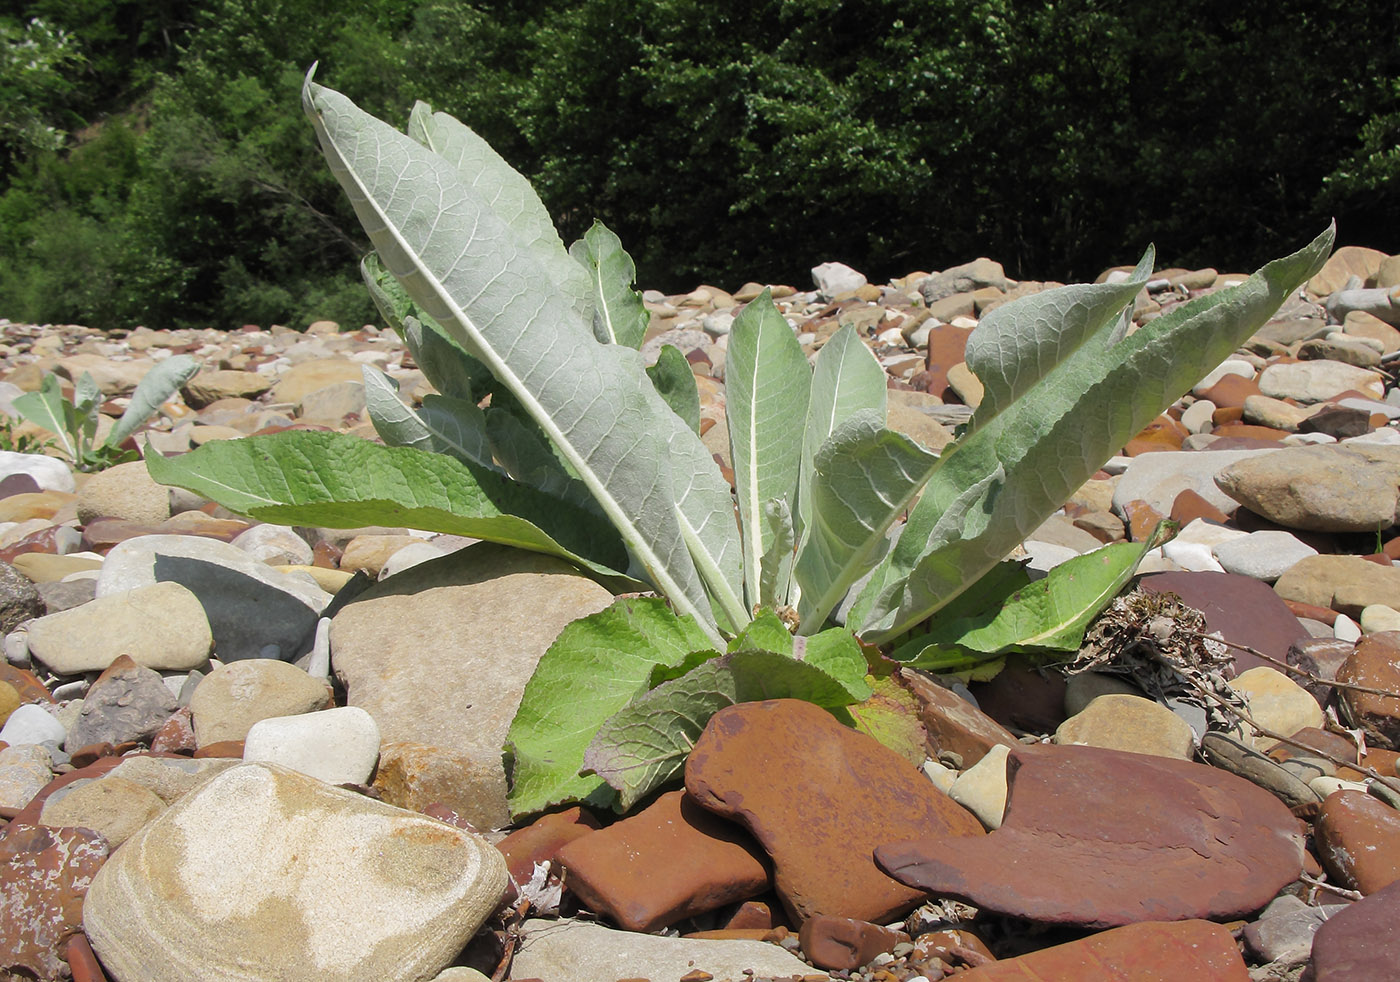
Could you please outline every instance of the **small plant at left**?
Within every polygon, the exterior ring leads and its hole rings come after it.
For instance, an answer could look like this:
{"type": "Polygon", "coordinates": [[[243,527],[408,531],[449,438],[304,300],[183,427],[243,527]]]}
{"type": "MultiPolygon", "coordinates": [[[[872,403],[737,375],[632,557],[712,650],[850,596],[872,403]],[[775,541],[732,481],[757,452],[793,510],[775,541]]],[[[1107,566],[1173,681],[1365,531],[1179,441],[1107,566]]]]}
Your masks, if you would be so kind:
{"type": "Polygon", "coordinates": [[[97,439],[102,392],[90,373],[84,372],[76,382],[72,402],[64,398],[59,377],[53,373],[45,374],[39,390],[16,397],[11,404],[21,417],[54,434],[55,440],[40,442],[27,435],[13,436],[13,429],[7,429],[14,451],[40,453],[52,446],[66,456],[79,471],[91,472],[139,459],[138,451],[123,447],[123,443],[159,410],[160,406],[199,370],[199,362],[187,355],[175,355],[156,365],[141,381],[132,394],[127,408],[100,443],[97,439]]]}

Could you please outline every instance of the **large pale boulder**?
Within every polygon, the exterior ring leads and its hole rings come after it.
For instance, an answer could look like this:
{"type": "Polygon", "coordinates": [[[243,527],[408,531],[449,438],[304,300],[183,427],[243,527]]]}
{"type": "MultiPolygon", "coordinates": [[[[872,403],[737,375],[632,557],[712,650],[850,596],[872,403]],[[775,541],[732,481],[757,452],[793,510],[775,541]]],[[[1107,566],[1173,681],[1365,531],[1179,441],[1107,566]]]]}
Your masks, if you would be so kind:
{"type": "Polygon", "coordinates": [[[502,746],[526,684],[541,656],[569,622],[604,609],[613,599],[610,592],[557,558],[483,542],[414,567],[373,586],[333,617],[330,634],[333,669],[346,686],[349,704],[365,709],[376,721],[385,744],[404,741],[440,748],[482,764],[471,771],[473,787],[462,791],[478,801],[477,814],[497,825],[507,822],[506,777],[501,761],[502,746]]]}
{"type": "Polygon", "coordinates": [[[204,982],[208,979],[297,982],[333,982],[353,978],[392,982],[429,979],[447,965],[497,906],[508,881],[505,860],[486,840],[442,822],[396,808],[273,765],[248,762],[231,768],[189,793],[126,841],[94,878],[84,906],[83,927],[101,961],[116,982],[204,982]]]}

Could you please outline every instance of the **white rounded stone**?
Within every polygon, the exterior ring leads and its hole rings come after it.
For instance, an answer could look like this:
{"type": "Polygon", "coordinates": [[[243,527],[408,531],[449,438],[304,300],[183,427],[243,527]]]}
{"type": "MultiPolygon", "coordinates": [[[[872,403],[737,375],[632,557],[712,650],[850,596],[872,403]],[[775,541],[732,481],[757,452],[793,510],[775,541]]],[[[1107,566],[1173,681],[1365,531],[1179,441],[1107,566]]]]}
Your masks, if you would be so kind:
{"type": "Polygon", "coordinates": [[[360,707],[343,707],[313,713],[260,720],[250,728],[245,739],[243,761],[261,761],[280,765],[331,784],[363,784],[369,780],[379,756],[380,740],[379,730],[372,717],[360,707]]]}
{"type": "Polygon", "coordinates": [[[26,704],[18,707],[9,716],[0,732],[0,740],[14,746],[25,744],[36,744],[50,742],[56,742],[61,745],[66,738],[66,730],[62,723],[38,705],[26,704]]]}

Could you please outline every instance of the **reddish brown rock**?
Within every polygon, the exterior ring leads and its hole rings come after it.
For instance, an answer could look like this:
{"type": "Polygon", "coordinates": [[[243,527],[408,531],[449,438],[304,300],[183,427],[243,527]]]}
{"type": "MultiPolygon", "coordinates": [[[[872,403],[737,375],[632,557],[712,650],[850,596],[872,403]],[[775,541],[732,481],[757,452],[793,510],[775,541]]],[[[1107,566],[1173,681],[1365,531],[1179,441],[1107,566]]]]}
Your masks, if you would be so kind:
{"type": "Polygon", "coordinates": [[[923,900],[923,892],[895,882],[876,867],[871,854],[876,845],[917,835],[967,836],[962,843],[978,840],[984,833],[977,819],[942,793],[903,757],[867,736],[843,726],[824,710],[803,701],[785,699],[740,704],[720,710],[708,723],[686,764],[686,789],[699,805],[746,826],[773,860],[777,893],[797,921],[822,913],[882,923],[906,912],[923,900]]]}
{"type": "MultiPolygon", "coordinates": [[[[1201,611],[1205,618],[1207,632],[1218,632],[1226,641],[1256,649],[1275,659],[1285,660],[1291,644],[1308,636],[1307,631],[1268,584],[1246,576],[1216,572],[1164,572],[1142,576],[1138,587],[1149,592],[1169,592],[1177,594],[1185,604],[1201,611]]],[[[1239,648],[1231,648],[1236,674],[1261,666],[1277,667],[1239,648]]]]}
{"type": "Polygon", "coordinates": [[[1181,450],[1183,440],[1190,434],[1179,422],[1164,414],[1159,416],[1124,445],[1123,452],[1125,456],[1134,456],[1149,452],[1181,450]]]}
{"type": "Polygon", "coordinates": [[[1400,882],[1396,882],[1350,905],[1324,922],[1314,935],[1307,978],[1314,982],[1375,982],[1396,977],[1396,966],[1400,964],[1400,932],[1395,929],[1400,920],[1400,882]]]}
{"type": "Polygon", "coordinates": [[[982,712],[1005,727],[1025,732],[1052,733],[1064,720],[1066,683],[1062,674],[1042,670],[1026,657],[1013,655],[1007,658],[1005,668],[991,681],[971,684],[969,689],[977,700],[982,712]]]}
{"type": "MultiPolygon", "coordinates": [[[[1285,599],[1285,603],[1289,610],[1298,618],[1307,618],[1321,622],[1329,626],[1333,626],[1338,616],[1338,612],[1330,608],[1302,602],[1285,599]]],[[[1350,647],[1352,642],[1344,642],[1350,647]]]]}
{"type": "Polygon", "coordinates": [[[929,332],[926,362],[927,368],[921,379],[923,389],[941,398],[948,392],[948,370],[954,366],[964,362],[966,345],[971,332],[968,328],[956,327],[950,324],[944,324],[933,327],[929,332]]]}
{"type": "Polygon", "coordinates": [[[1261,441],[1265,443],[1276,443],[1290,435],[1288,431],[1266,426],[1243,423],[1229,423],[1212,429],[1212,434],[1220,439],[1244,439],[1261,441]]]}
{"type": "Polygon", "coordinates": [[[85,934],[80,932],[71,936],[66,949],[66,959],[73,977],[73,982],[109,982],[90,946],[85,934]]]}
{"type": "MultiPolygon", "coordinates": [[[[1214,385],[1204,392],[1199,393],[1200,397],[1210,401],[1218,407],[1217,411],[1225,409],[1243,409],[1247,397],[1255,395],[1263,395],[1255,380],[1232,374],[1226,374],[1214,385]]],[[[1214,422],[1219,424],[1223,421],[1215,418],[1214,422]]]]}
{"type": "Polygon", "coordinates": [[[1338,697],[1342,709],[1353,725],[1361,728],[1366,734],[1368,741],[1390,749],[1400,749],[1400,632],[1387,631],[1364,636],[1357,643],[1355,649],[1336,671],[1336,681],[1396,693],[1390,696],[1339,688],[1338,697]]]}
{"type": "Polygon", "coordinates": [[[0,551],[0,561],[11,564],[19,556],[31,553],[57,554],[57,538],[59,526],[54,525],[29,534],[0,551]]]}
{"type": "Polygon", "coordinates": [[[242,758],[244,751],[244,740],[225,740],[208,744],[195,750],[192,757],[199,758],[242,758]]]}
{"type": "Polygon", "coordinates": [[[151,741],[151,751],[156,752],[193,754],[197,748],[189,707],[185,706],[179,708],[167,718],[151,741]]]}
{"type": "Polygon", "coordinates": [[[565,869],[564,882],[591,910],[606,914],[627,930],[650,933],[685,918],[754,896],[770,888],[770,873],[766,858],[755,842],[739,826],[719,818],[690,801],[682,790],[664,794],[647,808],[604,829],[571,841],[557,852],[557,862],[565,869]]]}
{"type": "Polygon", "coordinates": [[[601,828],[600,823],[591,813],[576,805],[563,811],[543,815],[527,826],[509,834],[496,845],[505,857],[512,879],[518,884],[529,882],[536,863],[550,863],[563,846],[601,828]]]}
{"type": "Polygon", "coordinates": [[[1203,519],[1223,525],[1229,522],[1228,516],[1196,491],[1188,488],[1180,492],[1173,501],[1169,517],[1184,526],[1197,519],[1203,519]]]}
{"type": "Polygon", "coordinates": [[[914,942],[914,950],[911,954],[911,958],[927,963],[938,962],[954,967],[976,967],[996,961],[995,957],[979,937],[968,930],[949,929],[921,934],[914,942]]]}
{"type": "MultiPolygon", "coordinates": [[[[1324,681],[1319,681],[1289,672],[1289,676],[1313,695],[1320,705],[1326,707],[1332,703],[1335,689],[1328,681],[1334,680],[1337,671],[1354,650],[1354,643],[1334,638],[1306,638],[1295,641],[1290,647],[1285,659],[1288,665],[1324,681]]],[[[1304,616],[1290,603],[1289,608],[1298,616],[1304,616]]],[[[1334,621],[1337,613],[1329,611],[1334,621]]]]}
{"type": "Polygon", "coordinates": [[[70,762],[74,768],[83,768],[105,757],[113,756],[114,748],[110,741],[84,745],[70,754],[70,762]]]}
{"type": "Polygon", "coordinates": [[[1117,982],[1249,982],[1250,973],[1228,929],[1202,919],[1176,922],[1145,922],[1098,933],[1084,939],[1003,960],[955,976],[961,982],[1117,982]]]}
{"type": "Polygon", "coordinates": [[[51,703],[55,701],[46,687],[32,672],[12,666],[0,658],[0,682],[6,682],[15,688],[22,702],[27,703],[51,703]]]}
{"type": "Polygon", "coordinates": [[[62,955],[69,938],[81,929],[83,901],[90,883],[107,856],[107,844],[96,832],[75,828],[49,828],[15,821],[0,831],[0,934],[0,977],[56,979],[66,974],[62,955]]]}
{"type": "Polygon", "coordinates": [[[820,968],[830,970],[850,970],[866,965],[879,954],[892,951],[896,945],[911,940],[907,933],[868,922],[849,918],[819,915],[806,919],[799,933],[799,940],[802,950],[812,964],[820,968]]]}
{"type": "Polygon", "coordinates": [[[1363,792],[1351,790],[1333,792],[1324,802],[1314,828],[1314,842],[1323,866],[1336,882],[1365,894],[1376,892],[1400,879],[1400,812],[1363,792]]]}
{"type": "Polygon", "coordinates": [[[964,767],[971,767],[995,745],[1017,746],[1018,742],[1015,736],[972,703],[917,670],[901,669],[899,675],[902,682],[918,701],[920,719],[926,728],[929,753],[935,757],[943,751],[959,754],[964,767]]]}
{"type": "Polygon", "coordinates": [[[1143,499],[1135,499],[1123,505],[1123,512],[1127,523],[1129,540],[1136,542],[1147,541],[1152,535],[1157,526],[1165,517],[1143,499]]]}
{"type": "Polygon", "coordinates": [[[779,925],[780,921],[768,903],[749,899],[739,906],[724,925],[727,930],[771,930],[779,925]]]}
{"type": "Polygon", "coordinates": [[[951,842],[947,836],[926,835],[912,841],[894,841],[875,850],[878,864],[902,881],[937,895],[956,897],[989,911],[1050,923],[1108,927],[1151,920],[1236,917],[1258,910],[1297,876],[1302,867],[1302,841],[1297,820],[1272,794],[1230,773],[1193,762],[1090,747],[1039,745],[1012,750],[1008,760],[1009,795],[1002,827],[983,838],[951,842]]]}

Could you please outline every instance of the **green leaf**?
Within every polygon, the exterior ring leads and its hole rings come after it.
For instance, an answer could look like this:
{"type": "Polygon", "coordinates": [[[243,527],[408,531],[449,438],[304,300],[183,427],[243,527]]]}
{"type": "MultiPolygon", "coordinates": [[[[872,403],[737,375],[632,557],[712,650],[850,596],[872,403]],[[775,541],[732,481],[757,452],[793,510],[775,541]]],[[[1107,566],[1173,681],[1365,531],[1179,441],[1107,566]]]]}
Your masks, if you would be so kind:
{"type": "Polygon", "coordinates": [[[75,392],[73,404],[79,418],[82,419],[94,414],[102,399],[101,390],[89,371],[84,371],[80,377],[75,382],[75,392]]]}
{"type": "Polygon", "coordinates": [[[377,253],[370,252],[361,262],[361,274],[379,311],[386,321],[404,340],[415,363],[438,392],[449,397],[476,402],[484,396],[494,381],[488,369],[452,339],[408,294],[382,263],[377,253]]]}
{"type": "Polygon", "coordinates": [[[598,806],[611,805],[614,795],[601,778],[579,776],[585,751],[603,723],[645,690],[654,666],[680,664],[691,652],[709,645],[706,635],[691,617],[677,617],[661,600],[649,597],[617,600],[605,610],[569,624],[542,657],[526,687],[506,740],[506,751],[513,760],[510,806],[513,817],[537,812],[559,803],[585,801],[598,806]]]}
{"type": "Polygon", "coordinates": [[[1054,289],[1001,306],[985,317],[968,342],[967,365],[983,380],[987,393],[968,434],[943,455],[896,545],[859,596],[849,621],[867,640],[882,643],[903,633],[944,605],[1006,555],[1131,438],[1270,318],[1290,293],[1322,267],[1335,234],[1331,228],[1299,252],[1266,265],[1243,284],[1185,303],[1123,338],[1121,313],[1149,275],[1151,252],[1123,284],[1078,285],[1054,289]]]}
{"type": "Polygon", "coordinates": [[[729,491],[702,442],[656,395],[636,351],[619,345],[599,345],[548,267],[519,244],[518,236],[448,161],[360,110],[340,94],[313,84],[308,77],[302,99],[329,162],[383,261],[417,303],[510,391],[584,482],[652,582],[683,613],[694,615],[716,643],[721,619],[734,630],[750,619],[737,593],[741,556],[729,491]]]}
{"type": "Polygon", "coordinates": [[[397,383],[379,370],[367,365],[363,369],[367,409],[377,433],[389,446],[404,446],[427,452],[446,453],[466,463],[497,471],[486,436],[484,414],[474,403],[431,394],[425,398],[421,412],[416,412],[399,399],[397,383]]]}
{"type": "Polygon", "coordinates": [[[760,589],[761,559],[772,547],[774,533],[762,517],[765,502],[780,499],[795,507],[802,452],[802,430],[793,423],[807,417],[812,372],[792,329],[775,306],[767,289],[736,317],[729,339],[725,364],[726,412],[742,533],[745,594],[749,606],[787,604],[788,597],[762,597],[760,589]]]}
{"type": "Polygon", "coordinates": [[[346,528],[374,525],[401,526],[484,539],[566,558],[604,577],[616,577],[626,566],[626,554],[612,529],[598,517],[513,482],[499,474],[446,456],[402,447],[386,447],[349,435],[324,432],[293,431],[266,436],[212,442],[178,457],[147,456],[147,468],[153,480],[194,491],[241,515],[278,524],[346,528]]]}
{"type": "Polygon", "coordinates": [[[61,447],[70,458],[76,458],[77,452],[67,421],[67,405],[61,394],[61,383],[55,374],[47,373],[42,380],[40,389],[14,398],[11,403],[20,415],[55,435],[61,447]]]}
{"type": "Polygon", "coordinates": [[[767,526],[768,550],[760,558],[760,596],[766,598],[790,597],[793,585],[794,548],[796,544],[791,511],[786,501],[779,499],[771,499],[764,503],[762,519],[767,526]]]}
{"type": "Polygon", "coordinates": [[[989,656],[1013,651],[1036,650],[1077,651],[1087,626],[1118,594],[1132,576],[1151,542],[1114,543],[1051,568],[1047,576],[1018,588],[997,605],[977,616],[944,622],[938,629],[908,642],[895,651],[892,657],[921,668],[945,667],[953,650],[965,655],[974,652],[989,656]]]}
{"type": "Polygon", "coordinates": [[[794,640],[792,635],[777,615],[771,610],[763,610],[728,644],[728,653],[748,649],[758,649],[777,652],[786,655],[793,655],[794,640]]]}
{"type": "Polygon", "coordinates": [[[799,538],[805,538],[811,519],[813,482],[815,478],[814,462],[818,451],[845,421],[857,412],[864,410],[875,412],[883,424],[887,410],[887,385],[885,372],[853,326],[847,325],[838,330],[819,351],[814,364],[810,399],[803,440],[803,464],[795,525],[799,538]]]}
{"type": "Polygon", "coordinates": [[[492,409],[485,414],[486,433],[494,456],[513,479],[591,512],[597,512],[597,505],[582,482],[569,473],[565,462],[561,461],[539,433],[525,421],[509,412],[492,409]]]}
{"type": "Polygon", "coordinates": [[[866,677],[872,694],[860,703],[847,707],[845,711],[849,716],[855,729],[868,735],[899,754],[917,767],[922,766],[928,756],[926,729],[920,719],[918,700],[890,675],[872,676],[866,677]]]}
{"type": "Polygon", "coordinates": [[[112,428],[104,442],[110,446],[120,445],[145,422],[158,412],[160,406],[191,379],[200,369],[200,363],[192,356],[180,354],[172,356],[158,363],[144,375],[131,396],[127,409],[112,428]]]}
{"type": "Polygon", "coordinates": [[[600,221],[595,220],[587,233],[570,247],[569,253],[587,272],[594,296],[593,332],[600,342],[640,348],[650,319],[640,295],[633,288],[636,275],[634,262],[623,247],[619,238],[600,221]]]}
{"type": "Polygon", "coordinates": [[[798,659],[821,670],[842,685],[853,703],[871,697],[867,662],[854,635],[843,628],[834,628],[806,638],[798,639],[795,655],[798,659]]]}
{"type": "Polygon", "coordinates": [[[647,373],[658,393],[675,414],[683,420],[688,428],[698,435],[700,424],[700,403],[698,389],[694,374],[689,363],[679,349],[671,345],[663,345],[660,350],[657,361],[646,369],[647,373]]]}
{"type": "Polygon", "coordinates": [[[685,675],[637,696],[600,726],[584,756],[584,768],[606,780],[618,793],[618,810],[624,810],[682,774],[685,760],[710,718],[721,709],[736,703],[781,698],[798,698],[829,709],[850,704],[850,697],[844,688],[820,669],[772,651],[744,650],[709,659],[685,675]]]}
{"type": "Polygon", "coordinates": [[[886,530],[908,507],[939,460],[906,437],[885,428],[883,417],[869,409],[851,414],[816,454],[811,492],[811,511],[806,537],[796,558],[795,575],[801,592],[798,606],[803,634],[819,629],[850,587],[887,548],[886,530]]]}

